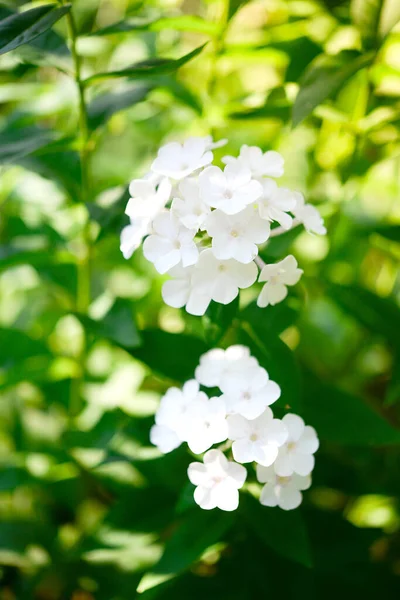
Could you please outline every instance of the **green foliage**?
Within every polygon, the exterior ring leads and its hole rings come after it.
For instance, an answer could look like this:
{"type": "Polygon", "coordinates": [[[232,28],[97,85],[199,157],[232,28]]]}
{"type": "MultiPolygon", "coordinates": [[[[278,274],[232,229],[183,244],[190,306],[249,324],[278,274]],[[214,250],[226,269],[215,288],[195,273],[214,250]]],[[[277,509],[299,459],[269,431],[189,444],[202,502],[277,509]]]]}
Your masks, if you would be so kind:
{"type": "Polygon", "coordinates": [[[399,3],[395,0],[243,1],[210,0],[198,2],[87,0],[41,4],[17,0],[0,5],[0,596],[9,599],[55,600],[210,599],[296,598],[303,593],[313,598],[373,599],[398,600],[400,392],[400,283],[398,272],[400,253],[399,189],[400,119],[399,3]],[[130,261],[123,260],[118,246],[131,179],[146,174],[161,142],[208,134],[229,139],[226,148],[214,151],[217,160],[247,144],[280,151],[286,160],[281,185],[298,189],[324,214],[328,237],[308,236],[300,226],[271,239],[260,257],[272,263],[293,252],[305,274],[280,305],[257,308],[255,289],[246,290],[228,306],[212,303],[202,319],[165,306],[160,296],[162,280],[138,250],[130,261]],[[321,441],[312,482],[300,509],[289,512],[260,506],[252,466],[237,512],[201,511],[195,504],[186,469],[194,457],[182,447],[163,457],[150,444],[149,433],[160,396],[172,385],[180,386],[193,376],[200,356],[210,348],[244,342],[281,388],[277,417],[293,410],[316,428],[321,441]]]}

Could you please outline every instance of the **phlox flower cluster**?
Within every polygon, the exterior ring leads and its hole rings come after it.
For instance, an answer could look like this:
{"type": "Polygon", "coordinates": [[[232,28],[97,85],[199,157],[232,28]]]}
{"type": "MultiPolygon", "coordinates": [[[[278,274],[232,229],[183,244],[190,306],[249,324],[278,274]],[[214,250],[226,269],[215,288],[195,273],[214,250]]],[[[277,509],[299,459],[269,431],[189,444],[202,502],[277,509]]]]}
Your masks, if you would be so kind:
{"type": "Polygon", "coordinates": [[[260,274],[255,260],[261,247],[267,243],[270,237],[286,231],[301,222],[310,233],[326,234],[322,218],[314,206],[306,204],[302,194],[277,185],[275,180],[284,174],[284,159],[275,151],[262,152],[258,147],[241,146],[239,157],[225,156],[222,160],[224,168],[212,165],[214,148],[223,145],[225,141],[214,143],[211,136],[189,139],[182,144],[175,142],[169,143],[160,148],[148,174],[142,179],[132,181],[130,188],[130,199],[125,210],[131,221],[121,232],[121,250],[125,258],[130,258],[143,241],[143,253],[160,274],[167,274],[172,278],[165,282],[162,289],[163,300],[170,306],[180,308],[185,306],[188,313],[203,316],[211,300],[225,305],[234,300],[241,289],[250,287],[258,280],[265,283],[257,303],[262,307],[282,301],[287,296],[287,286],[296,284],[302,274],[294,257],[290,256],[278,263],[262,266],[260,274]]]}
{"type": "Polygon", "coordinates": [[[272,507],[277,506],[288,511],[299,506],[302,501],[302,491],[311,486],[311,473],[314,467],[314,453],[318,450],[319,443],[316,431],[310,426],[306,426],[301,417],[288,413],[281,419],[274,418],[273,412],[270,406],[279,399],[281,392],[279,385],[270,379],[267,372],[250,353],[247,347],[236,345],[225,349],[214,349],[201,356],[200,363],[195,371],[195,378],[186,382],[181,389],[173,387],[168,390],[161,400],[150,435],[151,442],[164,453],[170,452],[185,442],[194,454],[204,454],[202,462],[193,462],[188,467],[188,479],[195,485],[194,500],[203,509],[219,508],[226,511],[236,510],[239,502],[239,489],[243,487],[247,477],[246,464],[255,464],[258,481],[263,484],[260,496],[261,504],[272,507]],[[222,394],[210,397],[199,387],[218,389],[222,394]],[[227,459],[226,452],[232,453],[233,460],[227,459]],[[219,448],[212,447],[221,444],[219,448]]]}

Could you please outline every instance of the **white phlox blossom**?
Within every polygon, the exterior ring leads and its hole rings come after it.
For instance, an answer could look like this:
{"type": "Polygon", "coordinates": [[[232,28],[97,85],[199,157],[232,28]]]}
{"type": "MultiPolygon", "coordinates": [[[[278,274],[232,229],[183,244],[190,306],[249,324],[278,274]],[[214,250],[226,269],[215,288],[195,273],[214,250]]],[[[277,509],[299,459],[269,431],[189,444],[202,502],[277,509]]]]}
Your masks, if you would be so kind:
{"type": "Polygon", "coordinates": [[[275,471],[278,475],[284,477],[292,475],[294,473],[304,476],[310,474],[314,467],[315,460],[313,455],[317,450],[319,446],[319,441],[315,429],[310,426],[306,426],[302,418],[294,414],[288,414],[283,417],[282,421],[288,430],[288,435],[287,442],[280,449],[274,465],[275,471]]]}
{"type": "Polygon", "coordinates": [[[185,267],[195,264],[198,258],[198,249],[193,239],[196,231],[188,229],[180,224],[179,220],[170,212],[165,212],[158,215],[153,222],[153,227],[154,233],[147,237],[143,245],[143,251],[144,255],[149,261],[153,262],[158,272],[162,274],[165,273],[181,262],[183,267],[185,267]]]}
{"type": "Polygon", "coordinates": [[[213,163],[213,150],[225,144],[226,140],[214,142],[211,136],[191,137],[182,143],[170,142],[160,148],[148,174],[141,179],[135,179],[129,186],[131,197],[126,208],[131,223],[121,230],[120,250],[127,260],[143,242],[143,253],[160,274],[167,274],[172,278],[162,286],[162,295],[165,303],[176,308],[184,308],[189,314],[202,316],[211,302],[227,304],[233,301],[241,290],[254,285],[260,268],[260,281],[266,281],[258,300],[258,307],[273,305],[285,299],[288,285],[295,285],[302,273],[292,255],[274,265],[264,265],[259,250],[269,244],[271,238],[284,233],[300,223],[311,233],[325,234],[327,229],[316,207],[305,203],[302,194],[277,185],[274,179],[283,175],[285,159],[277,152],[243,144],[237,157],[227,155],[221,161],[226,164],[222,169],[213,163]]]}
{"type": "Polygon", "coordinates": [[[276,474],[273,466],[263,466],[258,464],[256,470],[258,482],[265,484],[261,490],[260,503],[265,506],[272,507],[277,506],[284,510],[292,510],[298,507],[302,501],[302,491],[307,490],[311,485],[311,475],[302,476],[294,473],[290,476],[282,477],[276,474]]]}
{"type": "Polygon", "coordinates": [[[249,207],[234,215],[228,215],[219,210],[213,211],[208,217],[205,223],[205,229],[212,239],[212,250],[216,258],[221,259],[227,259],[232,258],[242,263],[247,264],[251,262],[258,254],[258,244],[266,242],[270,234],[270,227],[269,223],[261,218],[250,205],[249,207]]]}
{"type": "Polygon", "coordinates": [[[263,153],[259,147],[254,146],[242,145],[240,152],[238,157],[228,156],[223,157],[222,160],[225,164],[231,164],[237,166],[242,166],[250,170],[253,177],[258,178],[266,176],[269,177],[281,177],[284,172],[284,159],[278,152],[270,151],[263,153]]]}
{"type": "Polygon", "coordinates": [[[311,472],[314,466],[314,456],[319,444],[315,430],[309,426],[297,415],[287,414],[281,419],[275,418],[270,406],[280,397],[280,387],[268,378],[267,372],[250,353],[249,347],[234,344],[226,349],[216,348],[210,350],[200,357],[200,363],[195,370],[195,378],[186,382],[181,390],[175,387],[170,388],[162,398],[155,417],[155,423],[150,432],[150,441],[164,453],[172,452],[185,441],[192,454],[201,455],[205,452],[202,462],[190,463],[187,475],[195,487],[194,500],[202,508],[207,510],[217,508],[227,511],[236,510],[239,502],[239,491],[248,476],[244,464],[255,463],[257,480],[264,485],[260,491],[260,503],[266,506],[292,510],[301,504],[303,491],[311,486],[311,472]],[[210,388],[213,395],[210,399],[206,393],[200,390],[200,385],[210,388]],[[230,462],[225,455],[225,451],[231,451],[234,460],[230,462]],[[216,395],[218,387],[222,395],[216,395]]]}
{"type": "Polygon", "coordinates": [[[229,383],[232,376],[239,371],[245,375],[252,367],[257,367],[258,363],[257,359],[251,356],[248,348],[241,345],[234,345],[226,349],[216,348],[209,351],[200,357],[200,363],[195,372],[195,379],[202,385],[206,387],[218,387],[222,388],[229,383]]]}
{"type": "Polygon", "coordinates": [[[210,209],[203,201],[200,196],[200,190],[197,180],[190,178],[182,180],[178,187],[181,197],[175,197],[172,202],[171,208],[173,212],[184,226],[190,229],[199,230],[204,229],[204,222],[210,213],[210,209]]]}
{"type": "Polygon", "coordinates": [[[306,204],[303,195],[299,192],[294,192],[293,195],[295,202],[295,206],[291,210],[298,222],[302,223],[308,232],[321,235],[325,235],[327,232],[324,222],[317,208],[310,204],[306,204]]]}
{"type": "Polygon", "coordinates": [[[191,463],[188,468],[188,475],[189,479],[196,487],[194,494],[194,500],[202,509],[209,510],[217,507],[225,511],[233,511],[238,507],[239,501],[239,494],[238,490],[243,486],[247,475],[247,471],[242,465],[229,461],[221,451],[213,449],[207,452],[204,456],[203,463],[197,462],[191,463]]]}
{"type": "Polygon", "coordinates": [[[254,419],[258,417],[263,413],[267,406],[271,405],[279,399],[281,392],[279,385],[275,382],[270,380],[267,372],[262,366],[255,366],[242,371],[240,369],[233,373],[229,379],[222,382],[221,388],[228,412],[232,414],[236,413],[248,419],[254,419]]]}
{"type": "Polygon", "coordinates": [[[232,215],[241,211],[247,206],[258,199],[261,195],[262,191],[262,187],[260,183],[252,178],[250,170],[245,168],[239,168],[235,165],[227,165],[223,172],[220,168],[213,166],[207,168],[199,175],[199,182],[202,198],[207,205],[213,208],[219,209],[228,215],[232,215]]]}
{"type": "Polygon", "coordinates": [[[133,180],[129,186],[129,190],[131,197],[128,202],[125,212],[130,217],[130,224],[123,228],[121,235],[121,242],[120,249],[126,259],[131,257],[133,253],[141,244],[143,240],[151,231],[152,221],[166,205],[170,198],[171,190],[172,186],[167,179],[163,179],[159,182],[149,179],[144,179],[140,180],[133,180]],[[158,183],[158,187],[156,189],[156,183],[158,183]]]}
{"type": "Polygon", "coordinates": [[[288,293],[287,286],[295,285],[299,280],[303,271],[297,267],[297,261],[291,254],[278,263],[265,265],[262,270],[259,277],[259,282],[266,282],[257,300],[258,307],[265,307],[268,305],[274,305],[285,299],[288,293]]]}
{"type": "Polygon", "coordinates": [[[181,266],[176,266],[168,273],[173,277],[162,285],[162,296],[165,303],[170,306],[176,308],[181,308],[185,306],[188,313],[193,315],[200,316],[204,314],[208,307],[211,301],[210,295],[206,293],[201,293],[193,287],[192,279],[193,281],[194,266],[184,268],[181,266]]]}
{"type": "Polygon", "coordinates": [[[168,143],[159,149],[157,157],[152,164],[152,169],[155,173],[169,177],[175,180],[180,180],[211,163],[213,159],[213,153],[209,150],[210,144],[210,140],[207,136],[202,138],[190,138],[182,144],[175,142],[168,143]]]}
{"type": "Polygon", "coordinates": [[[256,462],[264,466],[269,466],[273,464],[278,454],[278,448],[284,444],[288,436],[288,432],[282,421],[273,418],[273,414],[271,409],[267,408],[261,415],[254,419],[250,420],[243,417],[239,414],[234,414],[228,417],[228,430],[229,438],[233,440],[232,449],[234,458],[237,462],[242,463],[256,462]]]}
{"type": "Polygon", "coordinates": [[[296,205],[296,201],[293,192],[286,188],[279,188],[274,180],[270,179],[263,180],[263,189],[262,196],[258,199],[257,203],[260,215],[264,219],[277,222],[281,225],[283,229],[288,230],[291,228],[293,220],[292,216],[288,214],[296,205]]]}

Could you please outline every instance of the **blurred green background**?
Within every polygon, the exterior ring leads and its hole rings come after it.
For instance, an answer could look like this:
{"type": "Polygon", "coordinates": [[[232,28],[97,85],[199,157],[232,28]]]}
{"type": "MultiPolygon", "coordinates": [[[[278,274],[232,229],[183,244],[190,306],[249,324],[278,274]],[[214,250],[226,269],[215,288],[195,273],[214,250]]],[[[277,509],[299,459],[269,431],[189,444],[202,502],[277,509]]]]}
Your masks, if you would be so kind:
{"type": "MultiPolygon", "coordinates": [[[[73,20],[69,11],[50,30],[0,56],[0,599],[47,600],[215,599],[245,600],[279,594],[279,598],[400,598],[400,275],[400,30],[399,0],[154,0],[73,0],[73,20]],[[283,184],[300,190],[318,207],[328,226],[327,238],[308,235],[299,228],[273,240],[261,256],[271,262],[293,252],[305,274],[284,303],[265,309],[255,308],[256,285],[228,308],[213,304],[202,319],[163,305],[160,292],[162,280],[138,250],[129,262],[118,251],[129,180],[144,175],[162,142],[211,133],[230,142],[215,158],[237,152],[243,143],[281,151],[287,164],[283,184]],[[288,513],[259,506],[248,488],[236,513],[204,512],[194,504],[185,469],[192,458],[183,447],[163,458],[147,439],[158,400],[168,387],[191,378],[201,354],[210,347],[246,342],[284,391],[277,411],[290,407],[318,430],[321,441],[312,483],[301,508],[288,513]],[[77,67],[88,115],[86,124],[79,115],[77,67]],[[207,42],[197,56],[174,62],[207,42]]],[[[47,2],[2,2],[0,21],[20,9],[32,9],[47,2]]],[[[0,49],[8,43],[0,22],[0,49]]]]}

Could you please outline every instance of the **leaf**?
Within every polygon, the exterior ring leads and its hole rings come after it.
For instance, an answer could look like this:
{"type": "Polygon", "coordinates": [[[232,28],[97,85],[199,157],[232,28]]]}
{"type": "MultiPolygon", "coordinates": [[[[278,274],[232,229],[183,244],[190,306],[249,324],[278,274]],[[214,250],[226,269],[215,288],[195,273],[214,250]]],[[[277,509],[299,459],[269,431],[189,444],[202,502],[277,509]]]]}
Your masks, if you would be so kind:
{"type": "Polygon", "coordinates": [[[200,558],[201,554],[209,547],[220,541],[226,533],[232,526],[235,518],[232,513],[224,513],[220,511],[204,511],[196,507],[196,508],[186,514],[180,522],[165,546],[164,552],[160,560],[152,570],[152,574],[176,575],[189,568],[193,562],[200,558]]]}
{"type": "Polygon", "coordinates": [[[88,122],[90,130],[94,130],[103,125],[115,114],[127,108],[144,100],[153,86],[135,86],[120,92],[111,92],[97,96],[88,106],[88,122]]]}
{"type": "Polygon", "coordinates": [[[112,71],[105,73],[98,73],[90,77],[83,82],[86,84],[90,84],[99,79],[122,77],[135,77],[140,79],[173,72],[200,54],[206,44],[203,45],[178,59],[166,59],[158,58],[150,59],[135,64],[125,69],[117,71],[112,71]]]}
{"type": "Polygon", "coordinates": [[[319,57],[311,63],[300,83],[300,89],[294,104],[292,114],[293,126],[296,126],[312,113],[314,109],[327,99],[336,94],[351,77],[361,69],[369,66],[372,62],[375,56],[372,52],[361,55],[359,53],[346,51],[336,56],[330,56],[324,55],[319,57]]]}
{"type": "Polygon", "coordinates": [[[138,349],[132,352],[132,355],[142,361],[157,373],[168,378],[179,382],[183,382],[194,377],[194,373],[195,369],[199,363],[200,356],[209,349],[204,342],[198,338],[188,335],[171,333],[155,329],[149,329],[140,332],[144,344],[138,349]]]}
{"type": "Polygon", "coordinates": [[[155,19],[149,19],[137,17],[129,20],[119,22],[99,30],[93,34],[97,36],[101,36],[122,33],[126,33],[132,31],[160,31],[168,29],[175,31],[186,31],[205,34],[211,36],[216,34],[219,29],[217,24],[205,20],[199,16],[187,14],[174,17],[166,17],[155,19]]]}
{"type": "MultiPolygon", "coordinates": [[[[264,334],[258,327],[259,320],[263,318],[263,309],[259,309],[259,316],[255,323],[242,322],[242,331],[240,331],[240,341],[251,349],[251,354],[257,358],[261,366],[267,370],[271,380],[276,381],[281,388],[281,396],[277,403],[278,406],[288,408],[301,413],[302,407],[302,388],[300,372],[293,353],[288,347],[280,338],[273,335],[264,334]]],[[[267,309],[265,309],[265,318],[267,318],[267,309]]]]}
{"type": "Polygon", "coordinates": [[[393,444],[400,444],[400,432],[395,429],[382,417],[357,397],[322,382],[310,376],[306,382],[307,393],[304,400],[304,417],[307,423],[314,426],[321,440],[354,446],[381,446],[393,444]]]}
{"type": "Polygon", "coordinates": [[[216,346],[225,334],[231,325],[238,311],[239,305],[239,295],[236,299],[227,305],[223,305],[212,301],[202,320],[205,327],[206,338],[211,346],[216,346]]]}
{"type": "Polygon", "coordinates": [[[97,238],[100,239],[108,232],[119,234],[124,225],[128,224],[129,220],[125,213],[125,208],[130,197],[129,188],[126,188],[117,200],[110,206],[105,208],[93,203],[87,204],[91,219],[97,222],[100,226],[102,230],[97,238]]]}
{"type": "Polygon", "coordinates": [[[246,494],[242,498],[242,510],[246,520],[259,538],[269,547],[279,555],[308,567],[312,567],[313,563],[308,535],[300,510],[284,511],[277,508],[270,508],[262,506],[254,497],[246,494]]]}
{"type": "Polygon", "coordinates": [[[256,302],[251,302],[240,314],[241,319],[250,323],[257,327],[258,334],[267,344],[269,338],[278,336],[286,329],[294,324],[298,317],[298,311],[291,307],[285,301],[274,306],[270,306],[265,310],[258,307],[256,302]]]}
{"type": "Polygon", "coordinates": [[[131,302],[121,299],[117,299],[109,311],[100,321],[88,320],[84,319],[92,333],[98,336],[106,338],[127,349],[137,348],[142,343],[134,321],[132,306],[131,302]]]}
{"type": "Polygon", "coordinates": [[[365,47],[370,48],[375,47],[379,47],[380,44],[397,23],[400,19],[400,5],[398,0],[352,0],[350,8],[351,16],[354,23],[360,31],[364,42],[365,47]]]}
{"type": "Polygon", "coordinates": [[[400,341],[398,333],[400,330],[400,308],[389,298],[383,298],[378,296],[366,289],[356,286],[347,286],[335,284],[330,284],[328,289],[331,297],[341,308],[359,322],[370,331],[382,336],[395,347],[400,347],[400,341]]]}
{"type": "Polygon", "coordinates": [[[22,158],[49,144],[54,139],[54,135],[47,130],[36,127],[28,127],[26,128],[7,128],[0,132],[0,164],[15,164],[22,158]]]}
{"type": "Polygon", "coordinates": [[[0,22],[0,55],[10,51],[22,45],[30,42],[48,30],[71,9],[71,5],[67,5],[62,7],[57,7],[53,4],[41,6],[16,14],[11,15],[0,22]]]}

